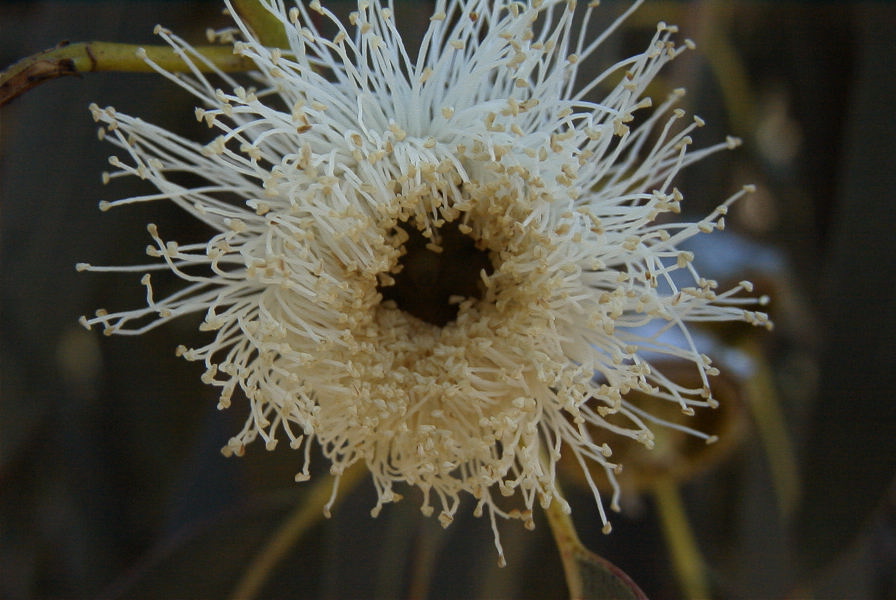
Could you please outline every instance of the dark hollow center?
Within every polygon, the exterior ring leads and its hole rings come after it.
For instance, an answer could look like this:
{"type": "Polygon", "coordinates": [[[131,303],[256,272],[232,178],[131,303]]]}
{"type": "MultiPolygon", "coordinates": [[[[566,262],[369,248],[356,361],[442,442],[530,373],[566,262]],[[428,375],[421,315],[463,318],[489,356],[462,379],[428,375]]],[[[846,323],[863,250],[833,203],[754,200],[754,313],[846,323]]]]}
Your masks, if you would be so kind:
{"type": "Polygon", "coordinates": [[[445,223],[438,231],[442,252],[436,252],[426,247],[430,242],[416,227],[408,226],[402,228],[410,236],[404,245],[406,252],[398,262],[403,268],[396,274],[392,275],[395,281],[394,285],[380,286],[379,290],[385,300],[393,300],[400,309],[424,321],[441,327],[455,320],[459,309],[457,298],[481,298],[484,288],[480,273],[484,269],[487,275],[493,273],[493,267],[486,251],[478,249],[474,240],[460,231],[455,223],[445,223]]]}

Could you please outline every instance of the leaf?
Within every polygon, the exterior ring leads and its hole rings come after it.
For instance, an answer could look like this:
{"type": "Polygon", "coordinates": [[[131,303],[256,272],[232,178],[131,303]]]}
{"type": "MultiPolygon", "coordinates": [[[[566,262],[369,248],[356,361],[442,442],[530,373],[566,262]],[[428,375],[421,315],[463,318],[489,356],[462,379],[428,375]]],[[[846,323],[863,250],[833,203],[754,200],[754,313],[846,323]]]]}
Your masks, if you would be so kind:
{"type": "MultiPolygon", "coordinates": [[[[205,597],[233,597],[245,600],[257,597],[262,590],[270,597],[268,585],[280,571],[289,573],[289,584],[302,580],[301,590],[315,598],[314,586],[318,584],[319,553],[305,545],[300,552],[298,547],[307,535],[348,491],[335,496],[332,479],[322,477],[301,496],[291,493],[260,496],[244,506],[227,512],[181,532],[150,555],[144,564],[114,587],[107,596],[114,598],[205,597]],[[284,559],[288,556],[298,559],[284,566],[284,559]]],[[[367,473],[362,464],[356,464],[339,477],[346,487],[353,487],[367,473]]],[[[292,597],[296,592],[288,584],[284,597],[292,597]]]]}
{"type": "Polygon", "coordinates": [[[896,384],[892,344],[896,333],[896,287],[893,283],[896,260],[892,247],[896,216],[893,206],[893,191],[896,179],[892,156],[896,155],[896,116],[891,107],[896,88],[887,49],[892,41],[890,22],[876,8],[863,12],[857,25],[861,46],[857,51],[851,108],[847,116],[840,205],[831,224],[830,261],[820,287],[823,292],[821,321],[826,324],[825,350],[821,363],[820,395],[809,428],[810,443],[804,455],[804,495],[795,526],[795,542],[807,577],[821,570],[853,541],[891,488],[896,470],[896,406],[892,397],[896,384]],[[868,132],[879,132],[869,139],[868,132]]]}
{"type": "Polygon", "coordinates": [[[291,493],[256,498],[244,505],[184,529],[162,543],[146,557],[144,561],[101,596],[110,599],[121,598],[137,599],[144,598],[189,597],[226,598],[233,589],[248,564],[301,496],[291,493]]]}
{"type": "Polygon", "coordinates": [[[579,579],[581,594],[578,598],[587,599],[604,599],[611,598],[623,600],[647,600],[646,596],[629,576],[616,566],[605,559],[589,551],[585,550],[576,553],[575,558],[579,579]]]}
{"type": "Polygon", "coordinates": [[[241,20],[247,23],[259,40],[265,45],[270,47],[289,48],[289,43],[282,23],[257,0],[234,0],[233,5],[241,20]]]}

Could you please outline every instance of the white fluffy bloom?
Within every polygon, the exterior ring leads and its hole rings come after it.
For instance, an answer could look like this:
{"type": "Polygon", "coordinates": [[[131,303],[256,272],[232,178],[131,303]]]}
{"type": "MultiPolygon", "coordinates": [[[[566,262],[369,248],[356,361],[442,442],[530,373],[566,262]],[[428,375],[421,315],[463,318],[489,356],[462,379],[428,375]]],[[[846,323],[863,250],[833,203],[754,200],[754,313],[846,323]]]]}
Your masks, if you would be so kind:
{"type": "MultiPolygon", "coordinates": [[[[741,191],[700,222],[680,224],[658,216],[678,213],[682,196],[671,184],[681,168],[716,150],[736,145],[736,139],[695,152],[688,134],[702,123],[674,107],[681,91],[654,107],[644,91],[661,67],[686,49],[671,40],[676,28],[661,24],[644,52],[621,61],[594,79],[582,80],[579,67],[620,23],[601,33],[586,29],[595,4],[576,10],[573,0],[438,0],[415,57],[398,34],[390,1],[362,0],[345,25],[317,0],[287,8],[281,0],[265,0],[287,31],[289,48],[265,48],[237,17],[234,50],[256,63],[258,89],[246,89],[226,74],[178,76],[156,69],[198,98],[197,118],[220,134],[206,146],[109,108],[91,107],[103,134],[126,153],[107,177],[134,175],[152,182],[158,193],[101,204],[102,208],[158,200],[170,201],[218,232],[206,243],[182,245],[164,240],[155,225],[150,225],[152,265],[78,268],[117,271],[170,270],[187,283],[166,298],[156,298],[146,274],[147,307],[83,319],[109,333],[138,334],[182,315],[201,312],[207,345],[177,350],[187,359],[205,362],[204,381],[221,389],[220,408],[244,396],[252,407],[247,423],[223,450],[239,455],[259,435],[270,449],[282,438],[305,456],[298,480],[308,478],[310,449],[318,444],[337,475],[359,460],[368,466],[382,504],[399,499],[395,486],[420,488],[424,514],[438,508],[443,525],[451,522],[466,491],[490,517],[499,550],[495,516],[521,518],[530,526],[532,506],[559,500],[556,466],[562,452],[575,456],[589,479],[591,463],[601,464],[613,483],[613,436],[630,436],[650,446],[657,419],[624,398],[633,389],[677,403],[685,413],[714,405],[708,378],[716,371],[688,335],[687,322],[737,320],[766,324],[765,314],[744,310],[746,282],[723,293],[697,274],[681,242],[722,227],[726,208],[741,191]],[[675,384],[648,362],[655,357],[690,361],[704,384],[696,390],[675,384]],[[671,346],[662,335],[674,329],[686,343],[671,346]],[[176,182],[184,172],[203,179],[187,187],[176,182]],[[325,38],[320,22],[337,33],[325,38]]],[[[193,66],[215,69],[187,43],[161,28],[157,32],[193,66]]]]}

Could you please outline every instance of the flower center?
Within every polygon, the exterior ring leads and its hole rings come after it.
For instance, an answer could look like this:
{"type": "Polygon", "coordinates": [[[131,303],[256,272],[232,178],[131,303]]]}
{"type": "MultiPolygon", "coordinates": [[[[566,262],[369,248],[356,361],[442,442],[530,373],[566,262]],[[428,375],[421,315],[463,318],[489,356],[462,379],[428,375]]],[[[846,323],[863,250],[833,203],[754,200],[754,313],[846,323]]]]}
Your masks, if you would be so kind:
{"type": "Polygon", "coordinates": [[[400,270],[393,274],[394,285],[382,285],[378,288],[384,300],[393,300],[398,308],[425,322],[441,327],[457,319],[460,302],[471,297],[482,298],[484,285],[480,273],[484,270],[487,276],[494,270],[487,252],[478,248],[474,240],[460,231],[457,224],[450,222],[437,229],[438,245],[427,238],[413,225],[400,228],[409,236],[403,246],[405,252],[399,261],[400,270]]]}

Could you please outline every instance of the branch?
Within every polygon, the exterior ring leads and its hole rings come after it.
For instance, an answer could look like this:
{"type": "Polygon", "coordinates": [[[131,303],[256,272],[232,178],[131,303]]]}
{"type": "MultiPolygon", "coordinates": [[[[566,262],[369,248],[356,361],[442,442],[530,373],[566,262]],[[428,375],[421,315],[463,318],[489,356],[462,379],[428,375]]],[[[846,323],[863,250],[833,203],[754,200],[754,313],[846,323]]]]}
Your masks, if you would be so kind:
{"type": "MultiPolygon", "coordinates": [[[[153,72],[152,68],[137,55],[138,48],[144,48],[147,56],[161,67],[171,72],[187,72],[190,67],[168,46],[141,46],[129,44],[93,41],[70,44],[63,43],[56,47],[25,58],[0,73],[0,106],[46,81],[66,76],[79,76],[84,73],[99,71],[153,72]]],[[[235,72],[253,70],[254,62],[234,54],[231,46],[199,46],[194,49],[203,55],[219,69],[225,72],[235,72]]],[[[210,70],[204,65],[197,62],[196,67],[205,72],[210,70]]]]}

